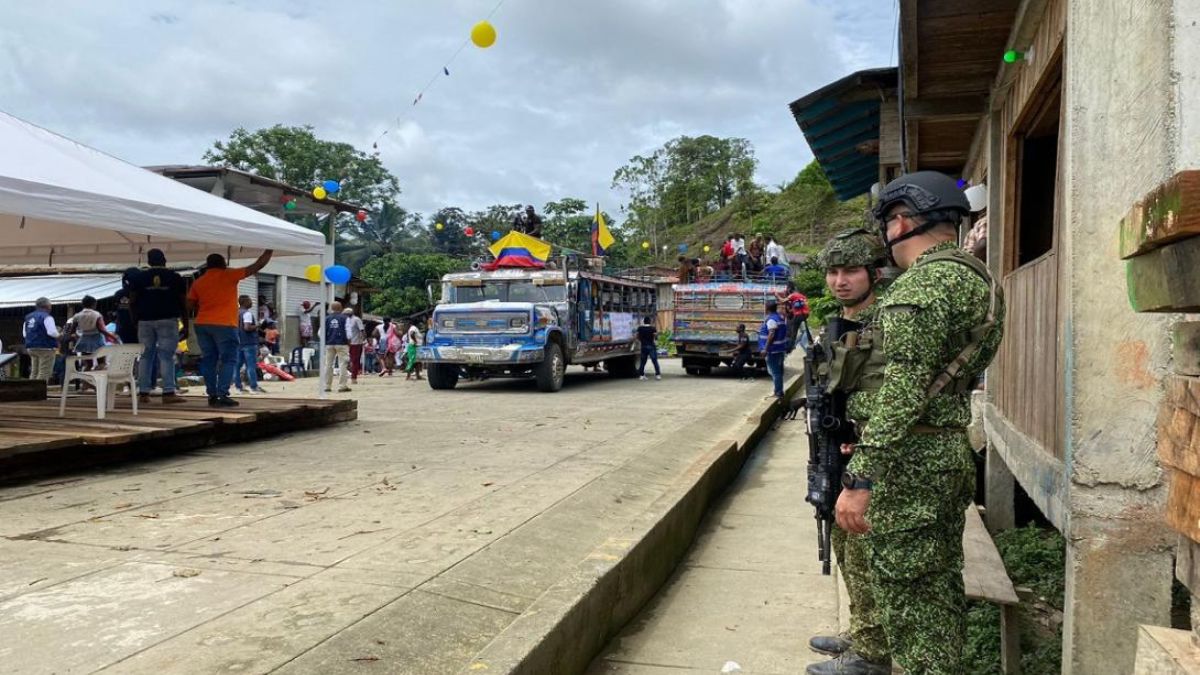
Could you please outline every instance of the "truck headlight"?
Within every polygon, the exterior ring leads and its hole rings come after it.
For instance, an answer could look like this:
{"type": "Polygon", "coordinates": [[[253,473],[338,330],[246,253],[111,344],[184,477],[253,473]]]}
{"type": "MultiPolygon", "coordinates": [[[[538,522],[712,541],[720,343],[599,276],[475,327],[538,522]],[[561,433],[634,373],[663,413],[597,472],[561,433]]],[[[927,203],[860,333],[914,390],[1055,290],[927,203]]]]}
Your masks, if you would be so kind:
{"type": "Polygon", "coordinates": [[[512,328],[523,328],[527,325],[527,321],[526,317],[514,317],[509,320],[509,326],[512,328]]]}

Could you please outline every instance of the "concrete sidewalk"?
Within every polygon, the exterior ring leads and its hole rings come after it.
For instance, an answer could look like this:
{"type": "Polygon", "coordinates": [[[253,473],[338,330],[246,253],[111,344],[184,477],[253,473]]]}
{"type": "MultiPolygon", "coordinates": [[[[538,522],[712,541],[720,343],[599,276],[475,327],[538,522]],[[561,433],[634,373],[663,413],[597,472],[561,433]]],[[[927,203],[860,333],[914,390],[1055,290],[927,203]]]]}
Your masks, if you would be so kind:
{"type": "Polygon", "coordinates": [[[817,558],[815,526],[811,507],[803,501],[807,445],[803,421],[782,421],[751,456],[734,485],[705,520],[695,544],[670,581],[593,663],[588,674],[663,675],[734,672],[788,675],[802,672],[807,664],[828,659],[807,649],[809,635],[838,632],[840,599],[835,576],[822,576],[817,558]]]}
{"type": "MultiPolygon", "coordinates": [[[[613,379],[602,374],[571,372],[563,392],[539,394],[530,383],[500,380],[461,385],[455,392],[432,391],[422,382],[369,378],[354,389],[360,420],[333,428],[187,453],[37,482],[0,487],[0,636],[21,636],[0,644],[0,673],[85,672],[391,673],[560,672],[555,664],[585,664],[667,575],[687,546],[709,500],[734,477],[748,447],[774,413],[766,380],[748,384],[722,373],[700,380],[685,376],[676,361],[665,363],[662,382],[613,379]],[[604,625],[572,623],[580,607],[602,608],[583,617],[609,616],[604,625]]],[[[312,379],[288,387],[271,382],[271,393],[311,395],[312,379]]]]}

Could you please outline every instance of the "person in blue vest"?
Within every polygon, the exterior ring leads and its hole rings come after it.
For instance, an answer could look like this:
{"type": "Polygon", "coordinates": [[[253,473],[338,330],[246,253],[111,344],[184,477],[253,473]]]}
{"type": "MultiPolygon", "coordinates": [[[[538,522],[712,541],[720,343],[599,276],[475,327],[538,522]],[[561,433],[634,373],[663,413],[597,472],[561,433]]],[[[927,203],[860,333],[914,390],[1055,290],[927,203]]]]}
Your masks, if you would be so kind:
{"type": "Polygon", "coordinates": [[[48,298],[43,297],[36,299],[34,311],[25,316],[23,327],[23,336],[26,350],[31,360],[30,379],[49,382],[52,376],[60,333],[51,314],[52,306],[48,298]]]}
{"type": "Polygon", "coordinates": [[[321,362],[323,387],[326,392],[331,391],[332,381],[332,371],[335,359],[338,361],[339,373],[339,392],[347,392],[352,391],[347,383],[350,373],[349,340],[347,325],[349,314],[344,313],[341,302],[333,302],[321,328],[324,334],[325,342],[325,353],[321,362]]]}
{"type": "Polygon", "coordinates": [[[783,381],[784,360],[789,346],[789,341],[786,322],[778,313],[778,303],[774,300],[767,300],[765,307],[765,318],[759,329],[759,351],[766,362],[768,371],[772,378],[774,387],[773,396],[778,399],[784,396],[783,381]]]}

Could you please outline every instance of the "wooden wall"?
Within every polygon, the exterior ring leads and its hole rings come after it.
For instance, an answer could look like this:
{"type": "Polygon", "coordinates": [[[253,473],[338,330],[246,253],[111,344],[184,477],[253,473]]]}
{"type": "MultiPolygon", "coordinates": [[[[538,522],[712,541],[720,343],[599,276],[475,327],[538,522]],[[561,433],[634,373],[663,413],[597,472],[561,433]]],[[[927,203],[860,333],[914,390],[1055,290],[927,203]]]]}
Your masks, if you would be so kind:
{"type": "Polygon", "coordinates": [[[1015,428],[1036,441],[1046,451],[1062,459],[1062,377],[1060,364],[1058,282],[1059,261],[1057,255],[1052,252],[1006,276],[1002,283],[1007,305],[1005,335],[988,381],[988,386],[994,390],[994,405],[1015,428]]]}

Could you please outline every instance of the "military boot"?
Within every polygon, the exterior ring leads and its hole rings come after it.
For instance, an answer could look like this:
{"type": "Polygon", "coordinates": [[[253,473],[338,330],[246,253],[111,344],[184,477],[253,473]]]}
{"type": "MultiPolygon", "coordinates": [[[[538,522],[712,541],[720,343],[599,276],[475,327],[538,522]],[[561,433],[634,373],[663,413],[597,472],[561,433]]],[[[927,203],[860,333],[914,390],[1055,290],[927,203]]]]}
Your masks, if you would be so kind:
{"type": "Polygon", "coordinates": [[[885,664],[878,664],[867,661],[852,651],[847,651],[836,658],[825,662],[807,666],[806,671],[807,675],[891,675],[892,671],[890,662],[885,664]]]}
{"type": "Polygon", "coordinates": [[[851,647],[851,643],[846,634],[840,634],[835,636],[824,636],[820,635],[810,638],[809,644],[810,648],[816,652],[833,656],[837,656],[845,652],[851,647]]]}

